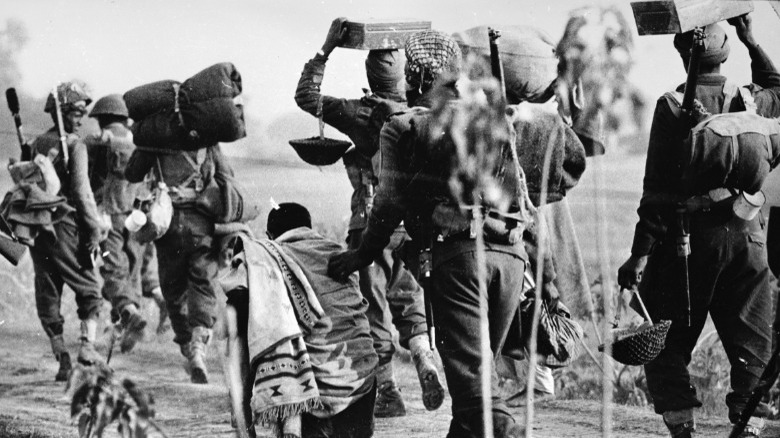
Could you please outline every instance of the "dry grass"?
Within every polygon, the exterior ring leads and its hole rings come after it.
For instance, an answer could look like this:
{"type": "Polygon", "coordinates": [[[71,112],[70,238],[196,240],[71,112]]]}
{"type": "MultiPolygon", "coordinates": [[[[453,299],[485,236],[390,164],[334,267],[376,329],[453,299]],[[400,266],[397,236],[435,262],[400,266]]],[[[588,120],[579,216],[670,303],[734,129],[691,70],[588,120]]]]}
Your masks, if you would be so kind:
{"type": "Polygon", "coordinates": [[[0,437],[7,438],[58,438],[62,435],[54,435],[48,434],[39,429],[19,424],[13,419],[0,416],[0,437]]]}

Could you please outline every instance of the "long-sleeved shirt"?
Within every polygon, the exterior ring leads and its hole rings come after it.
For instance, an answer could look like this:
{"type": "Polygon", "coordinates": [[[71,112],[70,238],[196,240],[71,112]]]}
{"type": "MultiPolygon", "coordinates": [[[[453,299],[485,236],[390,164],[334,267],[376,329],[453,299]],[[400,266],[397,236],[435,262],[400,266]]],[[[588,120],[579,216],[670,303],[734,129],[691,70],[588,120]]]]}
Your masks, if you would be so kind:
{"type": "Polygon", "coordinates": [[[322,113],[323,121],[349,137],[356,149],[344,155],[343,160],[353,191],[351,199],[351,216],[348,230],[361,230],[366,227],[368,218],[367,206],[372,200],[371,193],[377,182],[373,169],[372,158],[377,150],[375,133],[372,134],[370,119],[373,108],[384,98],[402,104],[403,98],[395,94],[369,95],[359,99],[344,99],[321,94],[320,89],[324,74],[327,58],[317,55],[305,64],[296,90],[295,101],[300,108],[316,117],[319,101],[322,100],[322,113]]]}
{"type": "MultiPolygon", "coordinates": [[[[433,227],[456,234],[468,229],[470,220],[467,214],[454,205],[448,183],[449,169],[420,169],[414,158],[416,145],[409,139],[413,129],[422,124],[430,104],[431,93],[425,93],[415,102],[415,106],[405,113],[389,118],[381,130],[380,139],[381,168],[379,174],[379,182],[373,208],[358,251],[364,260],[374,259],[388,243],[396,227],[403,221],[413,241],[423,242],[421,233],[425,223],[430,223],[433,227]],[[436,208],[443,205],[451,207],[445,210],[436,208]],[[446,213],[440,216],[435,211],[446,213]]],[[[437,247],[434,248],[434,263],[438,264],[464,251],[473,250],[473,239],[455,239],[446,252],[437,257],[437,247]]],[[[527,257],[522,243],[512,245],[494,244],[487,240],[486,245],[488,249],[517,255],[524,259],[527,257]]],[[[453,89],[450,98],[456,98],[453,89]]]]}
{"type": "Polygon", "coordinates": [[[96,244],[100,240],[102,226],[94,196],[89,182],[89,163],[86,144],[76,134],[69,134],[66,139],[69,155],[67,168],[64,161],[57,127],[53,127],[35,140],[31,146],[33,157],[37,154],[47,156],[52,149],[59,151],[54,161],[54,167],[61,184],[61,189],[59,194],[67,199],[69,204],[75,208],[78,228],[82,242],[88,241],[96,244]]]}
{"type": "MultiPolygon", "coordinates": [[[[692,126],[674,115],[666,97],[660,97],[657,102],[650,133],[643,186],[643,193],[638,210],[639,220],[637,224],[631,251],[634,256],[642,256],[650,253],[657,240],[664,238],[670,225],[674,220],[675,203],[684,200],[685,195],[682,191],[682,160],[683,144],[692,126]]],[[[748,87],[757,106],[757,113],[765,117],[780,117],[780,74],[766,54],[759,46],[748,48],[751,57],[752,83],[748,87]]],[[[725,97],[723,90],[727,78],[719,74],[701,74],[698,78],[695,96],[710,113],[715,114],[721,113],[725,97]]],[[[733,99],[729,112],[744,110],[744,103],[739,99],[733,99]]],[[[684,91],[684,83],[678,87],[676,91],[684,91]]]]}
{"type": "Polygon", "coordinates": [[[138,183],[131,183],[124,177],[125,169],[132,153],[135,149],[131,132],[122,123],[111,123],[102,130],[100,134],[85,138],[91,165],[91,183],[97,204],[105,213],[113,215],[131,212],[140,184],[138,183]]]}

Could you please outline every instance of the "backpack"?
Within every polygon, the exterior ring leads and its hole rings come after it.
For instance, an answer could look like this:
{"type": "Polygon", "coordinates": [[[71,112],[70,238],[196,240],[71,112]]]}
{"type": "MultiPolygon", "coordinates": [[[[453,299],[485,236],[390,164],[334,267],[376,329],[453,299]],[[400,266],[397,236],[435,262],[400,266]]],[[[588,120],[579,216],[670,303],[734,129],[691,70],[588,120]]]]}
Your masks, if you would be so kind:
{"type": "MultiPolygon", "coordinates": [[[[431,128],[436,115],[426,108],[415,107],[388,122],[409,124],[399,139],[399,144],[406,143],[401,150],[411,164],[411,170],[414,174],[406,190],[413,204],[418,205],[417,218],[421,223],[428,222],[432,225],[434,233],[444,238],[469,230],[473,238],[475,231],[470,212],[463,209],[453,190],[458,187],[463,190],[469,190],[465,185],[458,186],[456,174],[457,152],[449,142],[436,137],[431,128]]],[[[515,146],[509,143],[504,147],[493,151],[495,160],[491,172],[496,185],[495,189],[505,194],[509,200],[508,211],[486,199],[482,200],[484,218],[483,233],[487,241],[502,244],[514,244],[519,242],[523,226],[527,219],[524,208],[520,203],[528,199],[523,170],[514,166],[510,148],[515,146]]],[[[511,121],[506,118],[507,128],[513,132],[511,121]]],[[[407,229],[413,228],[415,224],[406,221],[407,229]]]]}
{"type": "Polygon", "coordinates": [[[372,157],[379,151],[379,142],[381,129],[390,116],[401,113],[409,109],[406,103],[383,98],[379,97],[374,94],[368,94],[360,100],[362,101],[370,111],[367,118],[368,135],[371,141],[367,144],[356,145],[356,149],[365,157],[372,157]]]}
{"type": "MultiPolygon", "coordinates": [[[[780,121],[760,116],[756,112],[756,105],[748,89],[728,83],[724,87],[724,102],[721,114],[712,115],[696,124],[690,131],[688,137],[685,141],[682,162],[682,183],[684,192],[691,195],[699,195],[721,187],[743,191],[752,194],[760,190],[770,170],[777,166],[780,155],[780,121]],[[747,110],[735,112],[727,112],[738,93],[747,110]]],[[[665,93],[674,114],[679,117],[680,111],[681,92],[665,93]]]]}

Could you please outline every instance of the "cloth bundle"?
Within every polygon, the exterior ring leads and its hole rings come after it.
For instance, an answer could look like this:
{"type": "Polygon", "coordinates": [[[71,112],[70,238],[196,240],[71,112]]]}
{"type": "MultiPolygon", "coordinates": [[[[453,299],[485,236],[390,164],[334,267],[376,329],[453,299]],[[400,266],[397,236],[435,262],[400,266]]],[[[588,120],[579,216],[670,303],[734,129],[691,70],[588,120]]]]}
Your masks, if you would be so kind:
{"type": "Polygon", "coordinates": [[[529,196],[536,207],[541,204],[543,170],[546,154],[550,153],[546,197],[545,203],[560,201],[578,182],[586,166],[586,153],[581,141],[571,128],[565,124],[557,112],[554,103],[540,104],[525,102],[519,105],[507,107],[513,110],[510,120],[516,132],[516,149],[520,164],[526,175],[529,196]]]}
{"type": "Polygon", "coordinates": [[[143,147],[190,150],[199,149],[220,142],[231,142],[247,136],[242,105],[239,97],[242,91],[242,77],[233,64],[225,62],[216,64],[203,70],[182,83],[172,80],[164,80],[137,87],[125,93],[124,97],[130,116],[135,122],[132,128],[136,145],[143,147]]]}
{"type": "Polygon", "coordinates": [[[720,187],[737,189],[752,194],[760,190],[768,174],[780,162],[780,121],[776,119],[768,119],[748,111],[715,115],[701,122],[693,128],[686,143],[682,182],[687,192],[694,195],[706,193],[710,190],[720,187]]]}
{"type": "Polygon", "coordinates": [[[321,406],[320,393],[316,383],[312,362],[304,341],[304,334],[310,332],[315,324],[323,315],[323,310],[309,282],[299,266],[274,242],[266,240],[256,240],[240,234],[242,252],[233,256],[230,272],[219,280],[225,291],[240,288],[250,290],[248,312],[247,339],[251,368],[254,372],[252,403],[256,427],[270,431],[277,436],[300,436],[300,415],[321,406]]]}
{"type": "MultiPolygon", "coordinates": [[[[544,102],[550,99],[554,93],[552,85],[556,78],[558,62],[555,52],[555,45],[551,38],[542,30],[533,26],[517,25],[495,26],[501,33],[498,45],[504,70],[507,99],[510,104],[516,104],[524,101],[537,102],[544,102]]],[[[472,54],[484,59],[486,63],[490,64],[490,50],[488,34],[488,26],[478,26],[453,34],[453,38],[457,41],[465,58],[472,54]]]]}

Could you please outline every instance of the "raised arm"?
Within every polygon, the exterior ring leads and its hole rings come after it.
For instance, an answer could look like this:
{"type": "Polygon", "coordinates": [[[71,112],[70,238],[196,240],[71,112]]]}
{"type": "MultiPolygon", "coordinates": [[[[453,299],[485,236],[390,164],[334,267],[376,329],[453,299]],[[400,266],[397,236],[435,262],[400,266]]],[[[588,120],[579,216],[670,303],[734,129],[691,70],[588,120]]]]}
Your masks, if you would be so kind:
{"type": "Polygon", "coordinates": [[[766,117],[780,117],[780,74],[767,54],[754,38],[752,27],[752,20],[749,14],[728,20],[729,24],[734,26],[738,37],[748,50],[751,60],[752,85],[751,90],[757,106],[758,113],[766,117]]]}

